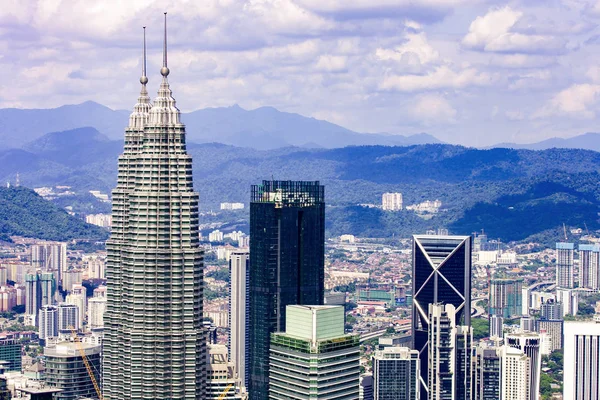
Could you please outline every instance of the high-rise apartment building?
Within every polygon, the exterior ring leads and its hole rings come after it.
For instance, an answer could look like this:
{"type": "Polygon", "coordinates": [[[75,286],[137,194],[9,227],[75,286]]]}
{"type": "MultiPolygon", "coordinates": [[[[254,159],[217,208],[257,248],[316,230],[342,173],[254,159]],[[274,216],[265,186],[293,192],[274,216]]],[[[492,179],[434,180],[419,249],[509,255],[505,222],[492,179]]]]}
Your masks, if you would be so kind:
{"type": "Polygon", "coordinates": [[[503,316],[497,315],[491,315],[489,316],[490,338],[503,338],[504,320],[503,316]]]}
{"type": "Polygon", "coordinates": [[[523,279],[492,279],[490,282],[489,297],[489,315],[499,315],[505,318],[509,318],[514,316],[521,315],[522,307],[522,293],[523,279]]]}
{"type": "Polygon", "coordinates": [[[80,343],[81,351],[74,342],[63,342],[51,346],[45,347],[44,351],[45,365],[45,382],[49,387],[62,389],[62,391],[55,394],[51,399],[60,400],[74,400],[86,398],[97,398],[96,392],[81,355],[80,351],[84,352],[91,369],[95,376],[95,378],[99,383],[100,377],[100,361],[101,347],[85,343],[80,343]]]}
{"type": "Polygon", "coordinates": [[[87,311],[87,290],[84,286],[80,285],[73,285],[71,292],[66,296],[65,303],[75,305],[79,310],[78,314],[79,322],[79,326],[82,327],[86,317],[87,311]]]}
{"type": "Polygon", "coordinates": [[[230,272],[229,321],[229,359],[235,367],[241,381],[241,387],[246,387],[247,374],[246,367],[247,357],[246,344],[248,340],[247,330],[249,305],[248,298],[248,266],[249,256],[248,252],[235,252],[230,255],[229,268],[230,266],[230,272]]]}
{"type": "Polygon", "coordinates": [[[388,347],[384,349],[376,351],[373,357],[373,400],[419,400],[420,388],[419,381],[420,373],[419,356],[418,351],[403,347],[388,347]]]}
{"type": "Polygon", "coordinates": [[[429,330],[431,322],[428,315],[430,305],[441,303],[454,306],[453,321],[454,326],[465,326],[470,327],[471,281],[471,236],[448,236],[418,235],[413,237],[413,304],[412,335],[414,348],[420,352],[421,378],[421,399],[427,398],[427,385],[429,373],[429,362],[428,358],[431,351],[429,347],[429,330]]]}
{"type": "Polygon", "coordinates": [[[199,246],[198,223],[198,193],[193,189],[192,160],[186,149],[185,125],[180,121],[180,114],[168,82],[169,69],[167,65],[166,18],[165,13],[165,35],[163,55],[162,80],[157,96],[152,105],[146,89],[145,59],[140,96],[126,128],[124,150],[119,159],[117,185],[112,194],[113,202],[111,237],[107,243],[107,311],[104,318],[105,331],[103,355],[103,390],[105,400],[142,399],[172,399],[187,400],[204,398],[206,382],[206,336],[203,325],[203,251],[199,246]]]}
{"type": "Polygon", "coordinates": [[[542,303],[540,307],[540,319],[545,320],[562,320],[564,315],[563,304],[552,299],[548,299],[548,300],[542,303]]]}
{"type": "Polygon", "coordinates": [[[249,374],[248,389],[251,400],[264,400],[268,399],[269,375],[269,350],[271,333],[284,330],[286,326],[286,306],[302,304],[315,305],[323,304],[324,292],[324,262],[325,218],[324,187],[317,182],[291,181],[263,181],[262,185],[253,185],[250,206],[250,229],[249,302],[250,300],[247,350],[248,354],[247,370],[249,374]]]}
{"type": "Polygon", "coordinates": [[[505,345],[502,348],[501,367],[501,394],[499,398],[503,400],[529,400],[538,398],[538,392],[534,392],[536,388],[531,387],[531,359],[521,349],[505,345]]]}
{"type": "Polygon", "coordinates": [[[459,400],[471,398],[472,361],[471,357],[472,349],[472,334],[470,326],[461,326],[456,324],[456,308],[451,304],[429,304],[429,317],[428,372],[428,380],[427,384],[429,391],[428,400],[459,400]]]}
{"type": "Polygon", "coordinates": [[[104,297],[93,297],[88,300],[88,325],[90,329],[103,328],[104,326],[104,315],[106,311],[107,303],[107,299],[104,297]]]}
{"type": "Polygon", "coordinates": [[[382,209],[386,211],[397,211],[402,210],[403,206],[403,198],[401,193],[384,193],[382,196],[382,209]]]}
{"type": "Polygon", "coordinates": [[[359,395],[360,356],[359,337],[353,334],[344,334],[344,306],[305,306],[293,305],[287,307],[287,314],[285,332],[273,333],[270,346],[269,393],[269,400],[293,400],[322,399],[335,400],[358,399],[359,395]]]}
{"type": "Polygon", "coordinates": [[[563,400],[600,400],[600,318],[595,322],[565,322],[564,327],[564,367],[563,400]]]}
{"type": "Polygon", "coordinates": [[[590,289],[596,290],[600,289],[600,245],[596,244],[579,244],[579,277],[580,287],[590,289]]]}
{"type": "Polygon", "coordinates": [[[541,358],[540,344],[541,339],[539,334],[534,332],[524,332],[520,333],[508,334],[505,339],[505,343],[506,345],[520,350],[527,356],[529,364],[529,380],[528,384],[529,392],[529,400],[537,400],[540,388],[541,358]]]}
{"type": "Polygon", "coordinates": [[[562,319],[558,320],[550,320],[542,319],[537,322],[537,332],[545,331],[550,337],[551,345],[551,351],[558,350],[563,348],[563,326],[564,322],[562,319]]]}
{"type": "Polygon", "coordinates": [[[560,242],[556,244],[556,284],[558,288],[574,288],[574,270],[573,266],[574,260],[574,243],[564,243],[560,242]]]}
{"type": "Polygon", "coordinates": [[[39,324],[39,328],[38,335],[41,340],[45,340],[49,338],[53,338],[58,336],[58,307],[51,305],[45,305],[40,309],[38,318],[39,324]]]}
{"type": "Polygon", "coordinates": [[[57,308],[58,329],[59,333],[71,334],[71,327],[77,331],[81,328],[79,316],[80,310],[76,305],[64,303],[60,303],[57,308]]]}
{"type": "Polygon", "coordinates": [[[536,331],[536,319],[534,316],[530,315],[525,315],[520,318],[520,325],[521,331],[525,331],[534,332],[536,331]]]}
{"type": "Polygon", "coordinates": [[[41,297],[41,306],[55,304],[55,297],[57,285],[54,273],[48,272],[43,272],[39,274],[39,281],[41,297]]]}
{"type": "Polygon", "coordinates": [[[34,269],[41,269],[42,271],[54,273],[57,286],[62,280],[62,274],[68,269],[67,248],[67,244],[60,242],[39,242],[30,246],[31,264],[34,269]]]}
{"type": "Polygon", "coordinates": [[[556,301],[562,304],[563,316],[570,315],[575,315],[578,313],[579,301],[578,291],[571,289],[566,289],[556,288],[556,301]]]}
{"type": "Polygon", "coordinates": [[[493,347],[488,348],[482,347],[475,347],[473,354],[473,400],[497,400],[501,399],[500,395],[501,377],[501,364],[500,349],[493,347]]]}

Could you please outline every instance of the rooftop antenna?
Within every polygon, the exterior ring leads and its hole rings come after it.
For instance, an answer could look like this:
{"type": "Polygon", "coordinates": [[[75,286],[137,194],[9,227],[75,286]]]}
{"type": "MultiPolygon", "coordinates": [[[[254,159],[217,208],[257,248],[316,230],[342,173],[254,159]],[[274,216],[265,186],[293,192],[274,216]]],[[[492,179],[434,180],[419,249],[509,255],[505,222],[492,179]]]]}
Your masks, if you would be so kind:
{"type": "Polygon", "coordinates": [[[563,223],[563,227],[564,235],[565,243],[568,240],[566,227],[565,223],[563,223]]]}
{"type": "Polygon", "coordinates": [[[166,78],[169,74],[169,69],[167,66],[167,12],[164,12],[164,33],[163,54],[163,65],[160,71],[161,75],[166,78]]]}

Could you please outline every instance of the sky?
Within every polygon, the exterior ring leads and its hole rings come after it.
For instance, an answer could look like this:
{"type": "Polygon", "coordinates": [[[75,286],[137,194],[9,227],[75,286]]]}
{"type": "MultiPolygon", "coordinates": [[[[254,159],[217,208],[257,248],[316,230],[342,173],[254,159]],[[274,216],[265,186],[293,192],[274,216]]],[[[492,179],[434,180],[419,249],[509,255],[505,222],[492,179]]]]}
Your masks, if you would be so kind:
{"type": "Polygon", "coordinates": [[[255,0],[103,0],[2,0],[0,11],[0,67],[4,72],[0,84],[0,108],[50,108],[92,100],[114,109],[132,109],[138,95],[141,65],[142,27],[147,25],[149,93],[154,97],[161,79],[163,12],[168,11],[170,84],[181,111],[238,104],[246,110],[267,106],[332,122],[359,132],[401,134],[429,133],[447,142],[481,147],[502,142],[529,143],[552,137],[568,137],[600,130],[600,0],[255,0]]]}

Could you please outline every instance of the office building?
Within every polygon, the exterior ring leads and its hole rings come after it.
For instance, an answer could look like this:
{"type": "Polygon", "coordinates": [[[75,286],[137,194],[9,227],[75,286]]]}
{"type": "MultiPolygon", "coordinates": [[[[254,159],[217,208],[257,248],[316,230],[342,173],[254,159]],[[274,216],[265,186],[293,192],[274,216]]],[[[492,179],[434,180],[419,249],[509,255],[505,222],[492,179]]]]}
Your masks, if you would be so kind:
{"type": "Polygon", "coordinates": [[[493,347],[488,348],[480,347],[474,348],[473,371],[473,400],[500,400],[501,372],[501,366],[500,349],[493,347]]]}
{"type": "Polygon", "coordinates": [[[421,398],[426,398],[427,394],[428,371],[430,350],[429,346],[429,305],[440,303],[451,305],[455,307],[453,326],[470,326],[471,282],[471,236],[446,236],[418,235],[413,237],[413,288],[412,335],[414,348],[420,352],[421,378],[421,398]]]}
{"type": "Polygon", "coordinates": [[[2,362],[5,371],[16,371],[20,372],[22,368],[22,346],[20,340],[14,335],[10,333],[0,336],[0,362],[2,362]]]}
{"type": "MultiPolygon", "coordinates": [[[[77,344],[72,342],[61,342],[44,348],[45,366],[45,375],[44,380],[48,387],[62,389],[61,393],[56,393],[53,399],[58,400],[75,400],[85,398],[97,398],[96,392],[81,355],[77,344]]],[[[85,355],[97,382],[100,382],[100,361],[101,347],[85,343],[78,343],[85,355]]]]}
{"type": "Polygon", "coordinates": [[[374,400],[374,382],[373,375],[369,373],[360,376],[359,387],[359,400],[374,400]]]}
{"type": "Polygon", "coordinates": [[[489,315],[499,315],[505,318],[516,316],[521,314],[522,306],[522,293],[523,279],[492,279],[490,282],[489,297],[489,315]]]}
{"type": "Polygon", "coordinates": [[[269,392],[269,400],[289,400],[326,399],[330,400],[359,399],[359,380],[360,368],[359,361],[360,351],[358,335],[344,333],[344,306],[287,306],[287,315],[285,332],[273,333],[270,347],[269,392]]]}
{"type": "Polygon", "coordinates": [[[249,256],[248,252],[235,252],[231,254],[229,263],[230,271],[229,321],[229,359],[233,364],[240,378],[242,387],[246,387],[247,374],[245,369],[247,358],[246,344],[248,340],[247,330],[249,305],[248,298],[248,266],[249,256]]]}
{"type": "Polygon", "coordinates": [[[198,193],[193,190],[192,159],[186,149],[186,134],[168,82],[169,69],[167,65],[166,18],[165,13],[165,34],[163,55],[162,80],[157,96],[151,105],[146,88],[148,80],[143,70],[141,81],[141,92],[125,132],[124,153],[119,157],[117,185],[112,194],[112,225],[111,236],[107,243],[107,310],[104,316],[105,334],[103,344],[103,391],[106,400],[170,398],[184,400],[204,398],[206,385],[206,337],[203,324],[203,251],[199,246],[198,193]]]}
{"type": "Polygon", "coordinates": [[[503,338],[504,319],[502,316],[498,315],[490,315],[489,320],[490,334],[490,338],[503,338]]]}
{"type": "Polygon", "coordinates": [[[374,400],[418,400],[420,392],[419,378],[420,374],[419,356],[418,351],[403,347],[388,347],[384,349],[376,351],[372,359],[373,365],[373,390],[374,400]]]}
{"type": "Polygon", "coordinates": [[[455,400],[471,398],[472,361],[471,357],[472,349],[472,334],[470,326],[461,326],[456,324],[456,308],[451,304],[430,304],[428,317],[430,322],[429,328],[428,361],[428,378],[427,385],[429,389],[428,400],[455,400]]]}
{"type": "Polygon", "coordinates": [[[505,400],[523,400],[538,399],[538,392],[535,392],[536,388],[530,387],[531,379],[531,360],[521,349],[505,345],[502,348],[501,367],[502,365],[501,376],[501,395],[500,399],[505,400]]]}
{"type": "Polygon", "coordinates": [[[529,400],[538,400],[538,395],[540,388],[541,358],[540,343],[541,339],[539,334],[534,332],[524,332],[520,333],[507,334],[505,341],[506,345],[520,350],[528,357],[529,367],[529,381],[528,385],[529,389],[529,400]]]}
{"type": "Polygon", "coordinates": [[[403,206],[403,198],[401,193],[384,193],[382,196],[382,209],[386,211],[397,211],[402,210],[403,206]]]}
{"type": "Polygon", "coordinates": [[[247,369],[249,376],[247,383],[251,400],[264,400],[268,399],[269,351],[271,333],[282,331],[286,328],[286,306],[299,304],[318,305],[323,304],[324,292],[324,262],[325,218],[324,187],[317,182],[291,181],[263,181],[262,185],[252,185],[250,209],[250,234],[249,295],[250,305],[249,309],[248,356],[247,369]]]}
{"type": "Polygon", "coordinates": [[[541,304],[540,311],[540,320],[562,320],[564,315],[563,304],[559,302],[557,302],[553,299],[549,299],[541,304]]]}
{"type": "Polygon", "coordinates": [[[579,299],[578,292],[574,290],[570,289],[564,289],[556,288],[556,301],[562,304],[563,316],[570,315],[576,315],[578,311],[579,299]]]}
{"type": "Polygon", "coordinates": [[[207,369],[207,386],[206,393],[207,399],[232,400],[239,400],[246,399],[247,395],[241,385],[241,381],[233,363],[228,358],[228,351],[227,346],[215,344],[210,344],[207,346],[209,357],[209,361],[207,369]]]}
{"type": "Polygon", "coordinates": [[[58,307],[51,305],[45,305],[40,309],[38,319],[39,323],[39,327],[38,334],[40,340],[45,340],[51,338],[57,337],[59,332],[58,329],[58,307]]]}
{"type": "Polygon", "coordinates": [[[106,297],[93,297],[88,300],[88,325],[90,329],[100,328],[104,327],[104,313],[106,312],[107,302],[106,297]]]}
{"type": "Polygon", "coordinates": [[[545,331],[550,337],[551,345],[551,351],[563,349],[563,320],[548,320],[542,319],[537,322],[537,332],[545,331]]]}
{"type": "Polygon", "coordinates": [[[81,328],[79,316],[80,311],[77,305],[70,304],[64,303],[60,303],[57,307],[58,329],[59,333],[71,334],[71,327],[77,332],[81,328]]]}
{"type": "Polygon", "coordinates": [[[600,245],[596,244],[579,244],[579,287],[596,290],[600,289],[600,245]]]}
{"type": "Polygon", "coordinates": [[[574,288],[574,270],[573,266],[574,260],[574,243],[556,243],[556,284],[558,288],[570,289],[574,288]]]}
{"type": "Polygon", "coordinates": [[[600,319],[596,322],[565,322],[564,327],[564,363],[563,400],[600,400],[600,319]]]}

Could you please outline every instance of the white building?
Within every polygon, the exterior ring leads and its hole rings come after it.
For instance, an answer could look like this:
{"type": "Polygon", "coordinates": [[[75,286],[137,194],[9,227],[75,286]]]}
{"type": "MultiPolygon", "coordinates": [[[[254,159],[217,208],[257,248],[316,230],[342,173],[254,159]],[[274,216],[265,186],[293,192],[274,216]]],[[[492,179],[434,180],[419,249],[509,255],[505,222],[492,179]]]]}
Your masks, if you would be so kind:
{"type": "Polygon", "coordinates": [[[556,289],[556,301],[563,304],[563,317],[567,315],[576,315],[578,311],[578,295],[577,291],[569,289],[556,289]]]}
{"type": "Polygon", "coordinates": [[[91,297],[88,302],[88,326],[92,329],[104,327],[104,313],[106,312],[107,302],[106,297],[91,297]]]}
{"type": "Polygon", "coordinates": [[[249,313],[248,290],[248,282],[247,277],[249,256],[249,252],[233,252],[230,258],[230,274],[229,323],[230,328],[229,339],[229,359],[234,365],[239,375],[242,387],[246,387],[246,378],[248,377],[245,368],[247,353],[246,344],[248,337],[246,332],[247,320],[247,316],[249,313]]]}
{"type": "Polygon", "coordinates": [[[45,305],[40,309],[38,318],[39,322],[39,329],[38,334],[40,339],[47,340],[45,339],[53,338],[58,336],[58,310],[56,306],[50,305],[45,305]]]}
{"type": "Polygon", "coordinates": [[[522,350],[508,346],[503,346],[501,360],[501,399],[506,400],[529,400],[533,398],[537,399],[537,394],[532,398],[530,388],[530,362],[529,358],[522,350]]]}
{"type": "Polygon", "coordinates": [[[210,242],[222,242],[224,238],[223,232],[222,232],[219,230],[215,230],[211,232],[208,237],[210,242]]]}
{"type": "Polygon", "coordinates": [[[596,322],[572,322],[568,321],[564,323],[564,367],[563,400],[600,400],[600,321],[596,322]]]}
{"type": "Polygon", "coordinates": [[[88,279],[105,279],[105,264],[106,256],[97,254],[87,254],[82,256],[82,260],[84,268],[84,277],[88,279]]]}
{"type": "Polygon", "coordinates": [[[110,214],[91,214],[86,216],[86,221],[87,223],[106,228],[110,228],[112,225],[112,215],[110,214]]]}
{"type": "Polygon", "coordinates": [[[574,288],[574,270],[573,266],[574,260],[574,243],[556,243],[556,284],[558,288],[574,288]]]}
{"type": "Polygon", "coordinates": [[[68,304],[72,304],[77,306],[79,310],[79,326],[83,328],[83,324],[87,311],[87,299],[86,294],[87,290],[84,286],[80,285],[73,285],[72,292],[66,296],[65,302],[68,304]]]}
{"type": "Polygon", "coordinates": [[[71,334],[71,328],[72,326],[77,332],[81,327],[79,315],[80,310],[75,304],[60,303],[57,308],[58,318],[58,327],[59,333],[71,334]]]}
{"type": "Polygon", "coordinates": [[[529,367],[529,396],[528,400],[538,400],[538,395],[540,388],[541,360],[541,350],[540,352],[541,339],[539,334],[534,332],[520,332],[506,335],[505,341],[506,345],[520,350],[528,357],[529,367]]]}
{"type": "Polygon", "coordinates": [[[382,196],[382,209],[386,211],[397,211],[402,210],[403,206],[403,199],[401,193],[384,193],[382,196]]]}
{"type": "Polygon", "coordinates": [[[244,203],[239,203],[223,202],[225,203],[220,203],[220,209],[223,210],[237,210],[244,209],[244,203]]]}

